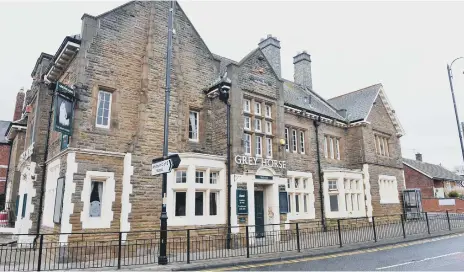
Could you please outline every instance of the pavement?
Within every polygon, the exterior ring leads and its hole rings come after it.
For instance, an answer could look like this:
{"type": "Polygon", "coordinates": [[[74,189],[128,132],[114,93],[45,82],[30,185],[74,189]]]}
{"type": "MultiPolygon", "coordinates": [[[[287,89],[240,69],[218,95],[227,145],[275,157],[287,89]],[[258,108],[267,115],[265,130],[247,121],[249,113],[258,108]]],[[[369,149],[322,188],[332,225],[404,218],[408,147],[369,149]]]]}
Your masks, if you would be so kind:
{"type": "Polygon", "coordinates": [[[315,271],[425,271],[464,271],[464,234],[453,235],[430,239],[375,248],[366,250],[360,250],[322,256],[305,258],[290,260],[240,266],[233,266],[225,268],[220,268],[207,271],[315,271]]]}

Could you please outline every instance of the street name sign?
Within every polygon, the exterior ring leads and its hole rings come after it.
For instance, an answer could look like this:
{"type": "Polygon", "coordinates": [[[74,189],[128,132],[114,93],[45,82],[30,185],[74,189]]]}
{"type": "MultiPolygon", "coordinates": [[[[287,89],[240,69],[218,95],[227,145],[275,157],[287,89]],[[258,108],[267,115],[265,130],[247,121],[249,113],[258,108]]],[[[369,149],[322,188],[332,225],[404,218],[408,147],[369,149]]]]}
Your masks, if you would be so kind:
{"type": "Polygon", "coordinates": [[[167,173],[171,172],[172,169],[176,169],[179,165],[181,160],[178,154],[171,154],[173,155],[169,155],[167,159],[162,158],[164,157],[153,159],[152,162],[152,175],[155,175],[167,173]]]}

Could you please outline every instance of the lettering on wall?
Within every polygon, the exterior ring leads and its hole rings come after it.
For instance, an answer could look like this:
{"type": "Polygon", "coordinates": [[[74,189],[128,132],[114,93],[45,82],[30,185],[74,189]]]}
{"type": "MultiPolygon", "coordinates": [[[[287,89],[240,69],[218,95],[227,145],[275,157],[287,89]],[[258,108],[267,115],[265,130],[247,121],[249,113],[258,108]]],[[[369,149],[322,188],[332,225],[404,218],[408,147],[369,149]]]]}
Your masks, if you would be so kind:
{"type": "Polygon", "coordinates": [[[276,168],[280,168],[285,169],[286,167],[286,161],[281,161],[256,157],[251,157],[242,155],[239,155],[235,156],[235,162],[240,165],[258,165],[258,164],[262,166],[276,168]]]}

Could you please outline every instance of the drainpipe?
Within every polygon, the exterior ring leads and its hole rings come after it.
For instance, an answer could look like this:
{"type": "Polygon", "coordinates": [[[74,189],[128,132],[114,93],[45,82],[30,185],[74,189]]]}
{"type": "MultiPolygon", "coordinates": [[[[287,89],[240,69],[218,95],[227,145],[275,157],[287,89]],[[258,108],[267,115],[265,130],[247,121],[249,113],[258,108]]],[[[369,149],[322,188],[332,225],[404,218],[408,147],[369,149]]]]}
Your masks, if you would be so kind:
{"type": "MultiPolygon", "coordinates": [[[[54,88],[51,94],[52,96],[52,100],[50,106],[48,119],[47,132],[46,137],[45,148],[43,160],[43,172],[41,181],[40,194],[39,207],[37,221],[36,236],[34,240],[34,244],[35,244],[40,232],[40,227],[43,211],[42,211],[44,192],[45,181],[46,171],[46,163],[48,155],[49,148],[50,130],[54,102],[55,94],[55,90],[54,88]]],[[[38,98],[40,96],[37,96],[37,100],[38,98]]]]}
{"type": "Polygon", "coordinates": [[[227,200],[228,204],[227,215],[227,249],[231,249],[231,167],[230,150],[231,146],[230,139],[230,103],[226,102],[227,108],[227,183],[228,191],[227,200]]]}
{"type": "Polygon", "coordinates": [[[320,157],[320,152],[318,131],[318,127],[319,127],[321,119],[319,115],[318,120],[314,120],[313,123],[315,127],[316,142],[317,158],[318,171],[319,181],[320,186],[319,191],[321,210],[321,218],[323,229],[325,232],[327,230],[325,218],[324,207],[323,183],[323,173],[321,168],[320,157]]]}

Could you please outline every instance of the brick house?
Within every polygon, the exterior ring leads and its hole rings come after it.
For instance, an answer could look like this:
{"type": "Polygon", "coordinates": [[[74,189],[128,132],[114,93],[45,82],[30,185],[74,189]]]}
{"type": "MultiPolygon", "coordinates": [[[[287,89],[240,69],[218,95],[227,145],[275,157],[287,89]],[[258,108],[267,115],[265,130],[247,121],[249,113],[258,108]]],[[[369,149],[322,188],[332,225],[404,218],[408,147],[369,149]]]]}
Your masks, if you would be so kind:
{"type": "MultiPolygon", "coordinates": [[[[6,121],[0,120],[0,195],[4,195],[5,191],[6,178],[8,174],[8,169],[10,154],[10,144],[9,142],[4,136],[11,122],[10,121],[6,121]]],[[[4,198],[2,198],[2,203],[4,200],[4,198]]]]}
{"type": "MultiPolygon", "coordinates": [[[[304,52],[294,57],[294,81],[281,78],[280,40],[270,35],[240,61],[234,61],[212,53],[178,4],[175,9],[174,24],[169,152],[180,154],[182,160],[179,168],[168,174],[167,207],[169,228],[226,226],[230,206],[232,232],[244,231],[239,226],[354,217],[368,217],[401,212],[400,193],[405,186],[399,139],[403,131],[381,83],[327,100],[312,90],[310,54],[304,52]],[[231,173],[227,173],[226,107],[223,102],[205,96],[204,89],[221,77],[231,82],[230,100],[231,110],[231,173]],[[237,198],[247,197],[248,206],[237,209],[237,198]],[[231,177],[230,203],[228,203],[227,174],[231,177]]],[[[19,204],[24,213],[16,228],[17,232],[33,233],[37,231],[71,233],[86,231],[132,231],[158,228],[161,203],[161,176],[151,176],[151,159],[162,156],[164,105],[164,88],[168,2],[130,2],[99,16],[83,15],[81,34],[65,37],[55,55],[41,54],[33,71],[32,98],[28,103],[33,109],[27,117],[27,136],[35,141],[26,141],[21,170],[19,194],[28,198],[19,204]],[[47,110],[51,104],[51,97],[48,93],[47,82],[60,81],[76,91],[72,137],[66,137],[50,128],[47,159],[43,159],[47,132],[47,110]],[[44,188],[40,182],[44,172],[39,165],[46,163],[44,188]],[[54,212],[41,213],[41,209],[54,212]]],[[[59,235],[60,242],[72,241],[73,235],[59,235]]],[[[265,227],[258,227],[250,231],[262,232],[265,227]]]]}
{"type": "Polygon", "coordinates": [[[450,191],[456,191],[462,194],[464,190],[461,184],[464,178],[445,168],[439,165],[428,163],[422,161],[422,154],[418,153],[417,152],[415,160],[403,158],[404,172],[406,184],[406,188],[417,188],[421,190],[422,198],[442,198],[446,197],[450,191]]]}

